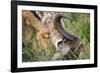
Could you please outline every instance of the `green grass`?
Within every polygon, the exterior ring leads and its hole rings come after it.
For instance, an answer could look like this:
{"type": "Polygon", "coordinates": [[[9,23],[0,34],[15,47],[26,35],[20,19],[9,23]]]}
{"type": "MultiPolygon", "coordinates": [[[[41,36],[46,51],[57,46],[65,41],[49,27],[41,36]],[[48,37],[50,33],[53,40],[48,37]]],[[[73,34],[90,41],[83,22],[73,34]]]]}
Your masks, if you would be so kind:
{"type": "MultiPolygon", "coordinates": [[[[90,15],[86,13],[87,14],[81,13],[65,13],[65,15],[71,17],[72,19],[72,21],[71,21],[64,19],[63,19],[65,26],[66,30],[74,34],[75,35],[77,35],[81,40],[84,46],[85,51],[80,53],[78,57],[76,55],[77,58],[75,59],[89,59],[90,57],[90,15]]],[[[75,54],[75,52],[71,51],[74,53],[73,57],[75,54]]],[[[72,60],[72,57],[71,58],[72,60]]]]}
{"type": "MultiPolygon", "coordinates": [[[[63,19],[63,21],[65,26],[65,30],[70,32],[79,37],[81,40],[84,46],[85,50],[83,52],[79,53],[77,53],[77,48],[73,49],[71,49],[69,53],[65,56],[64,56],[62,60],[70,60],[85,59],[89,59],[90,57],[90,16],[87,12],[86,14],[84,13],[65,13],[65,16],[67,16],[73,19],[71,20],[73,21],[66,20],[68,19],[63,19]]],[[[27,42],[23,43],[22,52],[23,52],[22,55],[22,61],[24,62],[28,62],[43,61],[51,61],[51,59],[54,53],[56,53],[55,47],[53,45],[50,40],[47,39],[46,41],[48,42],[49,46],[49,48],[43,48],[42,44],[41,46],[41,43],[38,42],[36,38],[36,30],[33,29],[33,33],[32,37],[31,42],[27,42]]]]}

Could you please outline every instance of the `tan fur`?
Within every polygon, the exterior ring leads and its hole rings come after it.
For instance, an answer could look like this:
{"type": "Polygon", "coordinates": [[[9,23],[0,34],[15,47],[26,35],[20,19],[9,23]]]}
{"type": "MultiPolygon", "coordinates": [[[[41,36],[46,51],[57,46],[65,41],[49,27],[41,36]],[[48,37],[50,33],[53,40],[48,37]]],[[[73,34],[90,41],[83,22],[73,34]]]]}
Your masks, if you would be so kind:
{"type": "MultiPolygon", "coordinates": [[[[41,42],[41,43],[46,49],[48,46],[45,40],[43,39],[48,38],[49,33],[47,28],[42,24],[40,20],[29,11],[27,10],[28,11],[24,10],[22,12],[22,18],[26,20],[27,28],[30,26],[31,27],[36,28],[34,29],[38,30],[37,35],[37,40],[41,42]]],[[[32,37],[27,37],[29,38],[25,38],[28,39],[32,37]]],[[[31,32],[30,36],[32,34],[31,32]]],[[[25,25],[24,24],[24,26],[25,26],[25,25]]],[[[27,29],[26,30],[27,32],[27,29]]],[[[29,33],[30,33],[30,32],[29,31],[29,33]]]]}

